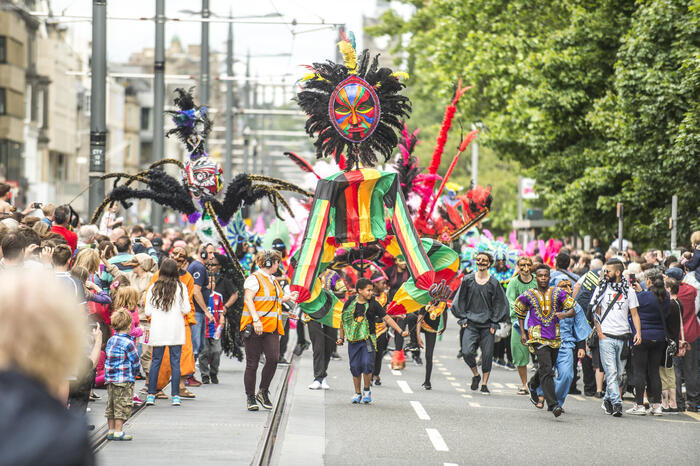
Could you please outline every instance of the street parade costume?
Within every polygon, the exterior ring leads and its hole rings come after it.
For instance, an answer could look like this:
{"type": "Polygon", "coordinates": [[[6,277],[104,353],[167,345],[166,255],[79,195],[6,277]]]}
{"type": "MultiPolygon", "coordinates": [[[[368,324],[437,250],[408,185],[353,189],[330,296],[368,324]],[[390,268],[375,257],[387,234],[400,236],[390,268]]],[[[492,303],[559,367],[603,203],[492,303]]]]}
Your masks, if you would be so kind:
{"type": "Polygon", "coordinates": [[[528,344],[533,353],[533,345],[541,344],[554,348],[561,347],[560,325],[559,320],[556,316],[556,312],[566,312],[574,308],[574,300],[563,289],[556,287],[551,287],[543,293],[536,288],[528,290],[518,297],[514,304],[514,310],[518,318],[524,319],[526,328],[529,335],[528,344]]]}

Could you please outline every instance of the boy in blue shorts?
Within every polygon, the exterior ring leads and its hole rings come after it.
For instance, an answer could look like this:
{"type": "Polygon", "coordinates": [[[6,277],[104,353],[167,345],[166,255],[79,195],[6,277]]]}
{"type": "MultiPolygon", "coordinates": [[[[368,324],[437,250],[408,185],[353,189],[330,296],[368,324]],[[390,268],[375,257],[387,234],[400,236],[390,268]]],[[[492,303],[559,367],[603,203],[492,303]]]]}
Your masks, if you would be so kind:
{"type": "Polygon", "coordinates": [[[376,324],[383,321],[404,337],[409,335],[409,330],[403,331],[390,316],[386,315],[385,309],[373,298],[373,283],[365,277],[358,279],[356,286],[356,295],[351,297],[346,301],[342,313],[342,322],[336,344],[341,345],[347,336],[350,370],[353,378],[355,393],[352,399],[353,405],[361,402],[366,404],[371,402],[371,392],[370,388],[371,378],[374,368],[374,361],[376,349],[376,324]],[[361,392],[361,378],[365,389],[361,392]]]}

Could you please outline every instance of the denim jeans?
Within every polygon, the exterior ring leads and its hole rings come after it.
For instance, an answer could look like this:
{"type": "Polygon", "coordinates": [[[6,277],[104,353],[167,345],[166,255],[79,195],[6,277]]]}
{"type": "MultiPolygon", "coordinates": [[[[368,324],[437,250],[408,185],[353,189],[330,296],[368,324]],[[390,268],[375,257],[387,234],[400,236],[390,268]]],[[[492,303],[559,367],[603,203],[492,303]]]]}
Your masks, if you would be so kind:
{"type": "MultiPolygon", "coordinates": [[[[180,377],[180,362],[182,345],[167,346],[169,351],[171,371],[171,392],[172,396],[179,395],[180,377]]],[[[166,346],[154,346],[152,349],[152,359],[148,382],[148,394],[155,394],[157,391],[157,384],[159,372],[166,346]]]]}
{"type": "Polygon", "coordinates": [[[620,380],[624,367],[621,361],[621,354],[623,346],[628,341],[607,337],[599,341],[599,347],[601,363],[602,368],[605,374],[606,384],[606,391],[604,399],[609,400],[613,405],[622,403],[619,385],[620,380]]]}
{"type": "Polygon", "coordinates": [[[196,320],[196,324],[191,327],[191,336],[193,349],[193,353],[196,361],[202,348],[204,340],[205,328],[205,317],[204,313],[200,312],[195,312],[196,320]]]}

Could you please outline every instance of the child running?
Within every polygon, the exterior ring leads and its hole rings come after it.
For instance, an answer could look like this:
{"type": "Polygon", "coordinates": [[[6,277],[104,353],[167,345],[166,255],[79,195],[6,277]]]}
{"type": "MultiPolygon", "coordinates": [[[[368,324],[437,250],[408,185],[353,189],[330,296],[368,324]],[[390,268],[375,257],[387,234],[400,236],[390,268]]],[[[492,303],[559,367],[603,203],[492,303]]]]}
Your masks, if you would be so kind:
{"type": "Polygon", "coordinates": [[[111,323],[115,333],[108,341],[106,346],[105,375],[105,382],[108,388],[108,397],[105,415],[108,420],[108,432],[107,439],[125,441],[132,440],[132,436],[125,434],[122,430],[123,425],[130,415],[133,403],[134,383],[134,375],[140,371],[139,357],[133,341],[129,336],[132,325],[132,317],[126,309],[120,308],[112,312],[111,323]]]}
{"type": "Polygon", "coordinates": [[[374,365],[374,358],[376,350],[376,323],[383,321],[404,337],[409,335],[409,330],[403,331],[390,316],[388,316],[383,308],[373,297],[373,282],[364,277],[357,280],[356,287],[356,295],[348,299],[344,306],[342,313],[342,319],[337,345],[342,345],[345,337],[347,336],[350,369],[353,379],[355,394],[351,400],[353,404],[363,403],[367,404],[371,402],[371,393],[370,386],[374,365]],[[361,394],[361,378],[363,383],[364,389],[361,394]]]}

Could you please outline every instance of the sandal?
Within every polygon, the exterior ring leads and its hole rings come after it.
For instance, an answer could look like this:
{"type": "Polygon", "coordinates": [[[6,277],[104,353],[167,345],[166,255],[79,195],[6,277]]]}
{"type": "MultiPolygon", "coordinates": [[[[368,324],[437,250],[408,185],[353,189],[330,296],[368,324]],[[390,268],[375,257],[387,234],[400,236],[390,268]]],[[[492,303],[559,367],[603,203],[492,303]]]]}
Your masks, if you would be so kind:
{"type": "Polygon", "coordinates": [[[186,388],[181,388],[180,390],[180,394],[179,396],[183,398],[187,398],[191,399],[196,398],[196,395],[190,391],[186,388]]]}
{"type": "Polygon", "coordinates": [[[529,395],[529,394],[528,390],[524,389],[525,388],[521,388],[517,391],[517,395],[529,395]]]}
{"type": "Polygon", "coordinates": [[[161,390],[162,391],[158,391],[155,396],[156,399],[168,399],[169,397],[161,390]]]}

